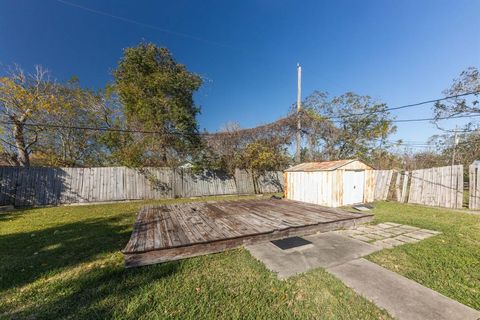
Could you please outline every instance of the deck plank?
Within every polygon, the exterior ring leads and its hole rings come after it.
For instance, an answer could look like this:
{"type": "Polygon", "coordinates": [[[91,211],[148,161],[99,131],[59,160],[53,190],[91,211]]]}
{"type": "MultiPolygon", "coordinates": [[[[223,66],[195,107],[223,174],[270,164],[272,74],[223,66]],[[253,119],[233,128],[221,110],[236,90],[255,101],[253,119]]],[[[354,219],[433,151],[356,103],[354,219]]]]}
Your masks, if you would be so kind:
{"type": "Polygon", "coordinates": [[[348,227],[373,220],[373,215],[359,214],[338,209],[330,208],[289,200],[256,200],[196,202],[155,206],[144,206],[137,215],[131,237],[123,251],[126,260],[126,266],[137,266],[179,259],[186,257],[221,251],[256,241],[264,241],[292,235],[301,235],[332,230],[343,227],[348,227]]]}
{"type": "Polygon", "coordinates": [[[146,230],[145,246],[144,250],[147,251],[156,249],[155,248],[155,238],[154,240],[155,234],[155,218],[156,216],[154,207],[150,207],[147,212],[146,217],[146,221],[144,222],[146,230]]]}

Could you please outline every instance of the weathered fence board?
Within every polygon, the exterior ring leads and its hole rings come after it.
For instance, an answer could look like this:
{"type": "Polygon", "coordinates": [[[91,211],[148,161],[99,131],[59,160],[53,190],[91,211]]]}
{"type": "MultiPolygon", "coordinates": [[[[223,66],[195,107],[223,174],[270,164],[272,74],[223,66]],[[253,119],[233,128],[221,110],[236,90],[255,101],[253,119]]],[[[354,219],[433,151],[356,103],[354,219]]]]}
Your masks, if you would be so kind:
{"type": "Polygon", "coordinates": [[[237,189],[237,193],[240,194],[251,194],[255,193],[255,188],[251,174],[245,170],[236,169],[234,175],[236,183],[237,189]]]}
{"type": "Polygon", "coordinates": [[[375,170],[374,173],[375,184],[374,199],[375,201],[380,200],[386,200],[387,198],[390,187],[391,182],[393,173],[393,170],[375,170]]]}
{"type": "Polygon", "coordinates": [[[283,191],[283,187],[284,183],[283,179],[283,172],[275,171],[271,171],[273,172],[267,172],[259,177],[258,177],[256,181],[258,189],[258,192],[263,193],[271,193],[276,192],[283,191]]]}
{"type": "Polygon", "coordinates": [[[451,208],[461,208],[463,200],[463,165],[456,165],[454,166],[441,167],[417,170],[412,171],[411,181],[408,199],[409,203],[423,204],[423,205],[444,207],[451,208]]]}
{"type": "Polygon", "coordinates": [[[408,193],[407,194],[408,187],[409,175],[408,171],[400,171],[402,172],[397,172],[395,186],[395,200],[402,203],[406,202],[408,193]]]}
{"type": "Polygon", "coordinates": [[[0,205],[14,204],[16,206],[51,205],[63,204],[148,199],[158,199],[215,195],[242,194],[265,193],[283,191],[283,175],[279,172],[268,172],[254,180],[251,174],[244,170],[237,170],[233,177],[220,171],[205,171],[198,173],[188,169],[152,168],[135,169],[122,167],[86,168],[0,167],[0,205]]]}
{"type": "Polygon", "coordinates": [[[200,173],[195,173],[188,169],[180,170],[180,173],[176,176],[181,182],[181,188],[182,192],[178,194],[178,196],[185,197],[190,197],[212,195],[218,195],[233,194],[237,193],[236,190],[234,177],[230,176],[223,172],[219,171],[204,171],[200,173]]]}
{"type": "Polygon", "coordinates": [[[473,164],[469,166],[469,209],[480,209],[480,168],[476,165],[473,164]]]}

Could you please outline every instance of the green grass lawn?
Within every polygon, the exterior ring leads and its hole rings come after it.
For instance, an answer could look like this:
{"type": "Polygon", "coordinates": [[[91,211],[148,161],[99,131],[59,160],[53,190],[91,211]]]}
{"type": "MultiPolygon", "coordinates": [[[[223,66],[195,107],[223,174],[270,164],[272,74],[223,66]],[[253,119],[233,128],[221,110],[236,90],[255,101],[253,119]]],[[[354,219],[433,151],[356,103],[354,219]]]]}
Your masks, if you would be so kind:
{"type": "MultiPolygon", "coordinates": [[[[258,319],[310,319],[314,318],[333,319],[390,319],[388,315],[358,295],[321,269],[280,282],[244,249],[239,249],[217,254],[140,268],[124,270],[123,257],[120,251],[128,241],[136,213],[144,202],[35,209],[14,212],[0,215],[0,318],[57,319],[69,318],[88,319],[124,318],[129,319],[203,319],[229,318],[258,319]]],[[[167,202],[186,200],[171,200],[167,202]]]]}
{"type": "MultiPolygon", "coordinates": [[[[317,269],[281,282],[243,248],[222,253],[140,268],[124,270],[121,250],[128,241],[136,213],[145,202],[100,205],[30,209],[0,215],[0,318],[52,319],[69,318],[94,319],[116,318],[145,319],[163,319],[167,318],[190,319],[209,318],[280,319],[390,319],[387,314],[356,294],[322,269],[317,269]]],[[[480,216],[429,208],[391,203],[378,203],[375,209],[376,221],[392,221],[442,231],[442,234],[413,245],[406,245],[374,254],[369,259],[475,308],[480,309],[480,216]]],[[[165,202],[193,201],[189,200],[170,200],[165,202]]]]}
{"type": "Polygon", "coordinates": [[[380,251],[367,258],[372,261],[389,269],[405,276],[475,309],[480,310],[480,215],[462,213],[457,210],[451,211],[446,209],[430,208],[417,205],[409,205],[390,202],[377,203],[374,210],[375,216],[375,222],[393,222],[411,225],[423,228],[441,231],[440,235],[421,241],[415,244],[402,245],[393,249],[380,251]]]}

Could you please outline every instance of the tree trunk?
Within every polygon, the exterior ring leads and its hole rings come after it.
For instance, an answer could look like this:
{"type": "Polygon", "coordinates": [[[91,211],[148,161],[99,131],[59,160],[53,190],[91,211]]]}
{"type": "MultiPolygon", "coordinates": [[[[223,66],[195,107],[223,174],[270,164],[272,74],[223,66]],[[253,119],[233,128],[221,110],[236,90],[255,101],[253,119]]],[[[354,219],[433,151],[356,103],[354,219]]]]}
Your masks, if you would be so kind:
{"type": "Polygon", "coordinates": [[[16,120],[14,123],[13,134],[17,151],[17,160],[20,166],[24,166],[26,167],[30,166],[29,156],[26,145],[25,141],[24,132],[24,127],[23,122],[16,120]]]}

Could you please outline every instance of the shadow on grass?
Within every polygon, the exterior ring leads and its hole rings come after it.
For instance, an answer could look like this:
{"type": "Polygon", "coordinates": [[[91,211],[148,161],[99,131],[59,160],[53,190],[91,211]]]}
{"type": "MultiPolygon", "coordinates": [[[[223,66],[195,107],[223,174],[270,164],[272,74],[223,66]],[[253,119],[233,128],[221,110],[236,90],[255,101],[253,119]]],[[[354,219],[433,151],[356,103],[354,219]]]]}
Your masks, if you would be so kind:
{"type": "Polygon", "coordinates": [[[119,261],[121,255],[119,251],[123,249],[131,234],[129,219],[130,212],[113,217],[89,219],[31,232],[16,233],[0,236],[0,295],[10,290],[15,290],[16,302],[0,305],[0,317],[17,318],[33,317],[38,319],[69,318],[109,318],[120,309],[118,303],[126,302],[136,296],[136,292],[162,278],[175,274],[180,263],[168,263],[153,267],[126,270],[119,261]],[[28,287],[23,287],[47,276],[50,280],[28,287]],[[81,264],[82,268],[73,270],[81,264]]]}
{"type": "Polygon", "coordinates": [[[12,210],[14,211],[2,212],[0,214],[0,222],[11,220],[9,221],[15,220],[25,215],[28,212],[25,212],[25,210],[18,211],[16,210],[12,210]]]}
{"type": "Polygon", "coordinates": [[[162,278],[166,278],[176,273],[179,263],[173,262],[150,268],[125,269],[118,266],[108,266],[104,268],[93,268],[82,272],[79,276],[57,281],[46,288],[42,288],[41,292],[46,292],[48,296],[46,299],[39,299],[40,304],[36,301],[30,301],[24,306],[15,311],[7,311],[10,318],[58,319],[58,318],[73,319],[99,319],[122,318],[138,318],[142,316],[142,308],[133,303],[133,309],[127,306],[157,281],[162,278]],[[121,314],[128,310],[129,315],[121,314]]]}
{"type": "Polygon", "coordinates": [[[122,216],[86,220],[32,232],[8,234],[0,237],[0,254],[2,258],[0,265],[0,291],[6,290],[32,282],[43,276],[64,268],[74,267],[78,264],[95,260],[103,255],[116,253],[123,249],[129,238],[131,231],[122,220],[122,216]]]}

